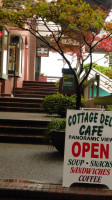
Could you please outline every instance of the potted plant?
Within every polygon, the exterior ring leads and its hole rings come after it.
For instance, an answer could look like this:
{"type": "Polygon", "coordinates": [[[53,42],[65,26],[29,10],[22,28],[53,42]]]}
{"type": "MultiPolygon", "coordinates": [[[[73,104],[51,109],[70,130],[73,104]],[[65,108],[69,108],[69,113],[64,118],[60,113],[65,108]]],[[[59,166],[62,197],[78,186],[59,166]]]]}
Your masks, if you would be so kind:
{"type": "Polygon", "coordinates": [[[50,144],[52,144],[63,156],[64,152],[64,148],[65,138],[65,133],[66,119],[51,119],[53,120],[49,123],[48,128],[48,138],[50,142],[50,144]]]}
{"type": "Polygon", "coordinates": [[[39,73],[39,82],[47,82],[47,76],[44,75],[44,73],[39,73]]]}

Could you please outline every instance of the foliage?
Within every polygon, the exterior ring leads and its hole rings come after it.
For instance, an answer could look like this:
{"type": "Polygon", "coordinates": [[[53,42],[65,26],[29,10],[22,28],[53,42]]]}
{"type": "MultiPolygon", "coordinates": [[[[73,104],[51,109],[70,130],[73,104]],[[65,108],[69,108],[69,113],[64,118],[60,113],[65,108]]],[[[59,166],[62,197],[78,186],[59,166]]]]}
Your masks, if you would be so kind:
{"type": "Polygon", "coordinates": [[[56,148],[63,156],[64,151],[65,135],[66,120],[64,119],[53,119],[51,120],[53,121],[49,122],[48,129],[47,140],[48,138],[49,143],[56,147],[56,148]]]}
{"type": "Polygon", "coordinates": [[[57,80],[55,84],[59,92],[59,86],[60,80],[57,80]]]}
{"type": "MultiPolygon", "coordinates": [[[[107,76],[111,79],[112,79],[112,67],[108,67],[100,66],[97,64],[95,62],[92,66],[92,68],[94,68],[100,72],[107,76]]],[[[85,66],[84,64],[85,68],[89,68],[89,65],[91,64],[85,64],[85,66]]]]}
{"type": "Polygon", "coordinates": [[[48,133],[55,131],[59,130],[57,131],[61,130],[65,131],[66,121],[65,117],[64,119],[53,119],[49,122],[48,127],[47,129],[48,133]]]}
{"type": "MultiPolygon", "coordinates": [[[[111,79],[112,77],[112,68],[110,67],[101,66],[95,63],[92,65],[92,68],[94,68],[100,72],[107,76],[111,79]]],[[[85,68],[89,68],[90,64],[89,63],[87,64],[84,65],[85,68]]]]}
{"type": "MultiPolygon", "coordinates": [[[[59,53],[72,71],[75,77],[76,91],[77,96],[76,99],[76,106],[78,110],[81,103],[81,88],[84,82],[87,78],[92,68],[92,56],[93,50],[101,47],[105,48],[106,45],[102,43],[111,37],[112,31],[112,22],[105,22],[106,17],[108,13],[108,10],[102,9],[102,7],[86,3],[85,1],[81,0],[60,0],[56,1],[52,0],[51,1],[41,0],[37,1],[33,0],[22,1],[18,0],[14,1],[15,0],[3,0],[3,6],[0,10],[0,22],[3,24],[7,24],[19,27],[25,30],[29,30],[39,40],[45,44],[49,46],[49,48],[59,53]],[[68,50],[72,55],[76,54],[79,61],[79,65],[75,71],[69,59],[64,55],[68,50]],[[84,67],[84,63],[87,58],[90,58],[90,66],[88,70],[83,79],[80,79],[81,74],[83,73],[84,67]],[[86,51],[88,54],[86,57],[84,50],[84,46],[86,47],[86,51]],[[105,33],[98,35],[101,32],[99,31],[104,29],[105,33]],[[43,30],[46,30],[46,38],[44,33],[43,35],[43,30]]],[[[108,44],[112,44],[110,41],[108,44]]],[[[107,44],[107,42],[104,43],[107,44]]]]}
{"type": "Polygon", "coordinates": [[[36,19],[43,17],[42,18],[46,19],[47,22],[51,21],[59,25],[63,28],[67,28],[67,30],[73,30],[79,28],[82,30],[80,31],[94,30],[95,28],[99,29],[104,28],[104,19],[106,16],[105,12],[101,10],[102,9],[96,6],[92,6],[81,0],[67,0],[66,2],[62,0],[55,2],[57,1],[50,1],[50,2],[43,0],[45,1],[37,1],[29,0],[25,1],[15,0],[17,1],[11,0],[3,0],[3,8],[1,11],[5,18],[11,22],[15,25],[23,27],[23,24],[27,22],[28,21],[27,19],[37,18],[36,19]],[[8,16],[9,18],[6,17],[8,16]]]}
{"type": "Polygon", "coordinates": [[[39,76],[44,76],[44,73],[39,73],[39,76]]]}
{"type": "MultiPolygon", "coordinates": [[[[90,67],[90,63],[88,63],[84,65],[84,69],[88,69],[90,67]]],[[[98,64],[94,63],[92,64],[92,68],[96,68],[94,67],[98,64]]]]}
{"type": "Polygon", "coordinates": [[[110,67],[98,66],[99,65],[95,66],[95,69],[99,71],[110,78],[111,80],[112,78],[112,68],[110,67]]]}
{"type": "Polygon", "coordinates": [[[106,106],[108,111],[112,111],[112,105],[108,105],[106,106]]]}
{"type": "MultiPolygon", "coordinates": [[[[65,117],[66,115],[66,110],[69,109],[75,109],[76,105],[76,95],[73,95],[69,96],[58,93],[50,96],[47,96],[43,99],[42,108],[45,110],[43,111],[50,115],[53,114],[57,114],[62,117],[65,117]]],[[[84,105],[85,101],[82,97],[82,106],[84,105]]]]}

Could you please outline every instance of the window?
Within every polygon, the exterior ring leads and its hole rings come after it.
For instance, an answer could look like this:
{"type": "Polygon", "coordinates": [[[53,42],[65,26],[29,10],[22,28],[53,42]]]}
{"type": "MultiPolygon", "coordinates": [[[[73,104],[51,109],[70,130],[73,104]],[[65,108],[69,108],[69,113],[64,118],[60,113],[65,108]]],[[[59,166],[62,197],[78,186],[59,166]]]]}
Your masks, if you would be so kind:
{"type": "Polygon", "coordinates": [[[15,75],[21,77],[22,71],[22,47],[23,41],[21,36],[19,35],[11,35],[10,38],[9,54],[9,64],[8,73],[10,76],[14,76],[13,75],[15,71],[15,75]]]}

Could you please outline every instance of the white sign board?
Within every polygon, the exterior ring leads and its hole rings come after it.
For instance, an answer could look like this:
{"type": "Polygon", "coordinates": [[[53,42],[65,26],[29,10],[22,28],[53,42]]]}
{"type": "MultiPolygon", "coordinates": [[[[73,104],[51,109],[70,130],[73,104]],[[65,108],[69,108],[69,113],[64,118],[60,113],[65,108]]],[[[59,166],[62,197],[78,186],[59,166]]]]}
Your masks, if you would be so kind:
{"type": "Polygon", "coordinates": [[[63,183],[63,187],[69,187],[74,183],[79,183],[100,184],[107,185],[111,190],[112,188],[112,112],[102,111],[95,111],[67,110],[66,134],[65,141],[65,151],[64,160],[63,183]]]}

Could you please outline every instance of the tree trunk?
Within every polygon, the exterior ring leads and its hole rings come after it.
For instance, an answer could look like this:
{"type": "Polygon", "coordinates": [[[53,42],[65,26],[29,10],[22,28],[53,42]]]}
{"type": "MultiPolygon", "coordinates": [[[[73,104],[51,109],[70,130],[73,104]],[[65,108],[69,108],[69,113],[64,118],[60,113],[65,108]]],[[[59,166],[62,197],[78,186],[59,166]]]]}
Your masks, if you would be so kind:
{"type": "Polygon", "coordinates": [[[76,96],[77,94],[76,101],[76,109],[79,110],[81,106],[81,88],[78,84],[76,91],[76,96]]]}

